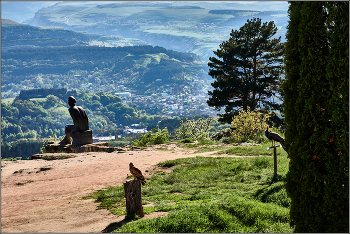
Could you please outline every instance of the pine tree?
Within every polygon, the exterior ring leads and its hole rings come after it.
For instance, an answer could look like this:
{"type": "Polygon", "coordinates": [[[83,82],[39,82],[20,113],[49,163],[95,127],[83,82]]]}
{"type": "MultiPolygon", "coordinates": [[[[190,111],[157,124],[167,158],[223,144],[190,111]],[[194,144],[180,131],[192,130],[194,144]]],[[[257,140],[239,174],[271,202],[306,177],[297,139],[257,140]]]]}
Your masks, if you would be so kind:
{"type": "Polygon", "coordinates": [[[209,58],[209,75],[216,79],[212,84],[214,90],[208,92],[211,97],[207,100],[208,105],[214,107],[218,110],[225,106],[225,114],[220,115],[219,121],[229,123],[232,121],[232,117],[238,114],[240,110],[246,111],[249,106],[251,110],[260,109],[267,111],[272,110],[281,110],[280,105],[273,101],[272,98],[281,92],[280,86],[282,81],[281,75],[283,74],[282,57],[284,46],[281,42],[281,38],[272,38],[278,30],[273,21],[262,23],[260,18],[253,18],[238,30],[231,30],[229,41],[224,41],[214,53],[218,58],[214,57],[209,58]]]}
{"type": "Polygon", "coordinates": [[[349,7],[348,2],[290,2],[289,13],[290,20],[288,27],[285,58],[286,74],[286,80],[283,85],[284,95],[284,109],[286,128],[285,137],[289,155],[291,161],[286,178],[286,190],[291,199],[291,209],[290,213],[291,225],[295,225],[295,232],[349,232],[349,129],[349,101],[348,88],[349,66],[348,48],[349,34],[349,7]]]}

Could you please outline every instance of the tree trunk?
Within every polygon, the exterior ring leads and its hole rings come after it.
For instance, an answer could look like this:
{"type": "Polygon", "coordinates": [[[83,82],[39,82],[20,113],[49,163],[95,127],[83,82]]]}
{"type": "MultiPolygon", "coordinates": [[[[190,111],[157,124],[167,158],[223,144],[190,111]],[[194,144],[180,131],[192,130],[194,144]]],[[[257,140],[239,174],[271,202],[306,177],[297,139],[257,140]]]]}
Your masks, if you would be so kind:
{"type": "Polygon", "coordinates": [[[138,215],[139,217],[143,217],[144,215],[142,204],[141,191],[141,185],[140,181],[136,180],[130,180],[125,182],[124,183],[124,188],[126,201],[126,205],[127,215],[138,215]]]}

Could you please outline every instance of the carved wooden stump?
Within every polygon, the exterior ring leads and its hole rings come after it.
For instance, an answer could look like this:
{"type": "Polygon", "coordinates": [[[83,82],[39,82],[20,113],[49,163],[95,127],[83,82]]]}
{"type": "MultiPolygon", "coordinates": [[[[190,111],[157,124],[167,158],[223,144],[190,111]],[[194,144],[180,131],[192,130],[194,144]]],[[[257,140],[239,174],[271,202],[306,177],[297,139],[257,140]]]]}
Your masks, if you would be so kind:
{"type": "Polygon", "coordinates": [[[124,188],[126,200],[126,205],[127,215],[131,215],[135,214],[139,216],[140,217],[144,217],[144,213],[142,205],[141,190],[141,185],[140,181],[136,180],[130,180],[125,182],[124,183],[124,188]]]}

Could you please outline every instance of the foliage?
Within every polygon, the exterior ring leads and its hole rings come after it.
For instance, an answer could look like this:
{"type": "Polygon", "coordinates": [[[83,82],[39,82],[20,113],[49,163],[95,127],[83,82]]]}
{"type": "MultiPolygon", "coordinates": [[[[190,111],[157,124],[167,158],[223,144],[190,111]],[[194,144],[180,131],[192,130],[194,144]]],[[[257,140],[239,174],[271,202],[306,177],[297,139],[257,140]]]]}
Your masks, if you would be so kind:
{"type": "Polygon", "coordinates": [[[115,125],[130,125],[136,123],[143,123],[146,125],[153,125],[160,120],[166,119],[165,117],[149,115],[120,101],[122,100],[116,95],[103,92],[99,92],[93,93],[81,91],[75,92],[64,89],[47,89],[53,93],[44,97],[42,96],[48,93],[46,89],[35,89],[21,92],[20,97],[16,97],[12,103],[2,103],[1,108],[1,119],[2,157],[28,157],[40,152],[40,148],[43,148],[43,139],[48,138],[53,135],[60,136],[65,135],[65,125],[73,122],[69,114],[67,102],[68,96],[73,94],[77,101],[77,105],[82,106],[87,113],[89,120],[89,126],[93,131],[94,135],[114,135],[121,134],[124,129],[118,129],[115,125]]]}
{"type": "Polygon", "coordinates": [[[157,123],[157,125],[149,125],[147,128],[147,130],[150,130],[157,127],[155,126],[158,126],[162,129],[166,127],[168,129],[169,133],[174,134],[176,127],[177,129],[180,125],[180,117],[176,116],[177,117],[170,118],[172,117],[164,119],[157,123]]]}
{"type": "Polygon", "coordinates": [[[56,89],[55,88],[49,89],[39,88],[41,89],[33,89],[25,90],[21,90],[19,95],[18,95],[17,99],[24,100],[26,100],[32,98],[46,98],[50,97],[51,99],[57,97],[61,99],[67,98],[69,96],[76,96],[76,91],[66,91],[68,90],[64,88],[56,89]]]}
{"type": "Polygon", "coordinates": [[[4,142],[4,140],[2,140],[1,147],[1,154],[2,160],[6,159],[7,158],[15,158],[30,159],[32,155],[40,152],[40,149],[42,145],[42,141],[41,141],[34,139],[21,139],[16,141],[8,142],[4,142]]]}
{"type": "Polygon", "coordinates": [[[189,138],[186,138],[179,141],[181,143],[194,143],[194,140],[193,140],[189,138]]]}
{"type": "Polygon", "coordinates": [[[44,86],[53,88],[60,84],[60,87],[79,87],[100,82],[102,83],[111,84],[117,83],[129,86],[131,88],[144,91],[170,83],[178,85],[185,84],[189,85],[192,80],[190,74],[205,74],[200,70],[204,66],[193,64],[194,60],[191,54],[172,51],[156,46],[135,46],[113,47],[83,46],[74,46],[72,47],[61,47],[23,48],[6,50],[2,52],[2,85],[26,84],[30,81],[33,85],[44,86]],[[158,61],[152,57],[163,53],[162,59],[158,61]],[[188,66],[189,62],[193,66],[188,66]]]}
{"type": "Polygon", "coordinates": [[[14,158],[13,157],[9,157],[7,158],[1,158],[1,161],[13,161],[22,160],[22,157],[18,157],[14,158]]]}
{"type": "MultiPolygon", "coordinates": [[[[157,165],[161,167],[172,167],[173,171],[169,173],[159,171],[154,173],[145,187],[141,191],[144,204],[153,204],[144,208],[145,213],[161,211],[171,211],[167,216],[150,219],[142,219],[129,223],[121,222],[111,224],[109,232],[120,232],[127,233],[132,232],[143,233],[147,232],[158,233],[185,233],[204,232],[208,233],[215,232],[225,233],[234,232],[280,232],[289,233],[293,231],[288,224],[289,201],[282,181],[288,168],[288,160],[285,155],[279,158],[278,178],[273,178],[273,157],[251,157],[241,158],[219,157],[192,157],[165,161],[157,165]]],[[[98,207],[108,209],[111,213],[120,215],[125,214],[125,206],[123,186],[116,186],[95,192],[87,198],[92,198],[101,203],[98,207]]]]}
{"type": "Polygon", "coordinates": [[[49,136],[48,138],[44,138],[42,142],[43,142],[41,149],[40,147],[40,152],[43,153],[44,153],[45,147],[48,143],[48,142],[53,141],[62,141],[64,137],[65,136],[57,137],[56,134],[52,135],[54,136],[49,136]]]}
{"type": "Polygon", "coordinates": [[[283,87],[285,95],[284,109],[286,126],[285,141],[289,153],[290,163],[289,171],[286,177],[286,190],[291,200],[291,209],[290,213],[291,225],[295,225],[296,232],[349,232],[349,89],[349,2],[291,2],[289,10],[290,21],[288,26],[285,61],[286,67],[286,81],[283,87]]]}
{"type": "Polygon", "coordinates": [[[93,39],[94,35],[88,35],[84,33],[75,32],[70,30],[58,29],[43,29],[39,27],[35,27],[28,25],[17,25],[13,26],[7,26],[1,27],[2,45],[2,49],[5,50],[12,48],[25,47],[31,47],[38,46],[42,47],[63,46],[79,46],[86,45],[89,40],[93,39]]]}
{"type": "Polygon", "coordinates": [[[209,136],[209,127],[212,120],[211,116],[210,118],[204,119],[204,117],[202,117],[197,120],[185,118],[184,122],[182,118],[180,121],[180,127],[176,129],[175,130],[175,137],[178,139],[186,139],[197,140],[210,137],[209,136]]]}
{"type": "Polygon", "coordinates": [[[284,46],[280,38],[270,39],[277,33],[277,29],[273,21],[262,23],[260,18],[254,18],[248,21],[238,30],[232,30],[229,40],[220,44],[220,49],[213,52],[217,57],[210,57],[208,65],[210,68],[208,74],[216,80],[212,84],[214,90],[208,92],[211,97],[207,100],[208,105],[213,107],[218,110],[225,106],[225,114],[220,114],[220,122],[231,122],[233,116],[237,114],[240,109],[247,110],[249,106],[253,111],[257,108],[265,109],[266,111],[275,110],[281,110],[281,105],[271,99],[281,93],[280,86],[282,82],[281,74],[283,74],[282,57],[284,46]]]}
{"type": "Polygon", "coordinates": [[[159,128],[157,129],[152,129],[151,132],[147,132],[147,133],[142,135],[140,140],[136,140],[132,142],[132,145],[137,146],[142,146],[159,144],[163,144],[167,142],[168,141],[170,136],[168,132],[167,128],[165,128],[161,130],[159,128]]]}
{"type": "Polygon", "coordinates": [[[249,106],[245,112],[245,110],[239,111],[238,115],[234,116],[232,122],[231,121],[232,127],[232,138],[233,138],[237,141],[245,141],[249,139],[253,139],[259,136],[266,129],[267,125],[266,121],[269,117],[269,115],[267,114],[263,114],[256,111],[251,111],[249,106]]]}

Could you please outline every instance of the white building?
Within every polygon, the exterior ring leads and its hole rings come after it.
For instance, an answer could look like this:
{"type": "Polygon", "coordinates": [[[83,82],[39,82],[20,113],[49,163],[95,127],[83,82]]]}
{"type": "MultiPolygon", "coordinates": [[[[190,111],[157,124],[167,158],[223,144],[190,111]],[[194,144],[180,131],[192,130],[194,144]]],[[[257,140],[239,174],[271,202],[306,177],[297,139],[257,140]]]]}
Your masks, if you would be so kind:
{"type": "Polygon", "coordinates": [[[142,134],[149,132],[144,128],[142,129],[126,128],[123,130],[123,134],[126,135],[130,135],[130,134],[132,135],[141,133],[142,134]]]}
{"type": "Polygon", "coordinates": [[[178,105],[176,104],[172,105],[171,106],[172,111],[173,110],[177,110],[178,109],[178,105]]]}
{"type": "Polygon", "coordinates": [[[131,93],[129,92],[121,92],[119,93],[115,93],[115,95],[119,96],[121,98],[127,98],[131,97],[131,93]]]}
{"type": "Polygon", "coordinates": [[[115,136],[104,136],[100,137],[93,137],[93,143],[103,141],[115,140],[115,136]]]}

